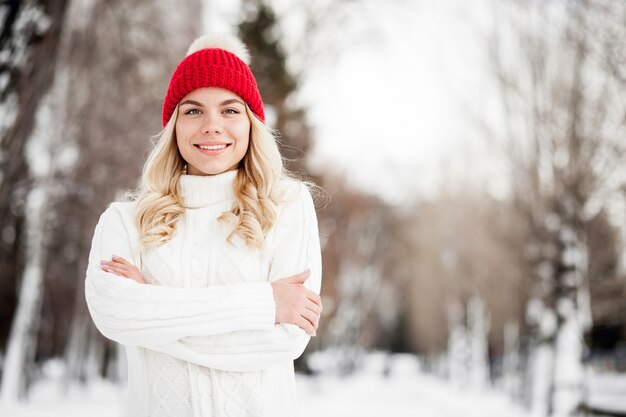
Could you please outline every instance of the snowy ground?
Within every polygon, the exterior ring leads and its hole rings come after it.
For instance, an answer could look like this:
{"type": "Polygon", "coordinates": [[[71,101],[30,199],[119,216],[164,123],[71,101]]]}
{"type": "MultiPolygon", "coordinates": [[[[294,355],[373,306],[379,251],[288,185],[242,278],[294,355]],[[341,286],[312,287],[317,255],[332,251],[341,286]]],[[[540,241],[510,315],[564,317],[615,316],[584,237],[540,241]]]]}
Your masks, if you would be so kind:
{"type": "Polygon", "coordinates": [[[626,374],[623,373],[619,374],[612,373],[596,374],[592,373],[590,376],[590,388],[588,396],[588,401],[591,406],[608,413],[612,412],[616,412],[622,415],[626,414],[626,374]]]}
{"type": "MultiPolygon", "coordinates": [[[[454,388],[439,378],[420,373],[416,361],[406,360],[397,363],[391,369],[391,376],[384,377],[382,371],[383,362],[375,359],[362,369],[351,376],[324,375],[313,377],[297,375],[297,383],[301,412],[300,417],[343,417],[347,416],[372,417],[388,416],[393,417],[415,416],[426,417],[488,417],[492,416],[527,417],[524,413],[502,395],[493,391],[479,392],[454,388]]],[[[123,416],[123,388],[105,381],[91,383],[88,388],[70,388],[63,392],[62,384],[52,378],[37,384],[33,389],[28,403],[14,407],[0,406],[0,417],[44,416],[49,417],[105,417],[123,416]]]]}
{"type": "MultiPolygon", "coordinates": [[[[347,416],[372,417],[388,416],[393,417],[415,416],[426,417],[473,417],[505,416],[510,417],[525,417],[525,415],[504,398],[494,393],[477,393],[453,389],[440,380],[433,377],[421,375],[385,378],[381,376],[367,375],[358,375],[351,377],[298,377],[298,388],[301,407],[301,417],[343,417],[347,416]]],[[[122,416],[122,391],[120,387],[104,382],[91,385],[87,390],[75,389],[70,391],[66,398],[61,394],[58,386],[42,383],[37,388],[29,404],[16,407],[0,407],[0,416],[7,417],[45,416],[50,417],[103,417],[122,416]]]]}
{"type": "MultiPolygon", "coordinates": [[[[388,368],[391,376],[385,377],[382,371],[384,364],[380,359],[371,360],[359,371],[348,377],[325,374],[313,377],[297,375],[297,383],[301,412],[300,417],[343,417],[347,416],[374,417],[386,416],[393,417],[501,417],[528,417],[527,413],[501,393],[493,390],[481,391],[457,388],[440,378],[420,372],[416,360],[405,357],[388,368]]],[[[64,390],[59,380],[47,379],[37,384],[33,389],[28,403],[17,406],[0,406],[0,417],[11,417],[43,416],[50,417],[121,417],[123,408],[123,387],[104,381],[91,383],[88,388],[71,388],[64,390]]],[[[618,400],[617,408],[624,406],[626,395],[626,376],[622,375],[593,376],[592,398],[607,403],[599,397],[603,395],[618,400]]]]}
{"type": "Polygon", "coordinates": [[[526,417],[525,413],[501,395],[493,392],[477,392],[455,389],[441,380],[431,376],[419,375],[386,378],[382,376],[366,375],[360,375],[352,377],[344,378],[323,377],[318,379],[300,378],[298,388],[300,395],[302,417],[335,417],[344,416],[377,417],[383,416],[396,417],[475,417],[526,417]]]}
{"type": "Polygon", "coordinates": [[[0,417],[33,417],[37,416],[54,417],[123,417],[122,390],[119,386],[106,382],[94,382],[86,388],[73,388],[65,392],[59,384],[46,381],[36,385],[29,399],[28,403],[17,406],[0,405],[0,417]]]}

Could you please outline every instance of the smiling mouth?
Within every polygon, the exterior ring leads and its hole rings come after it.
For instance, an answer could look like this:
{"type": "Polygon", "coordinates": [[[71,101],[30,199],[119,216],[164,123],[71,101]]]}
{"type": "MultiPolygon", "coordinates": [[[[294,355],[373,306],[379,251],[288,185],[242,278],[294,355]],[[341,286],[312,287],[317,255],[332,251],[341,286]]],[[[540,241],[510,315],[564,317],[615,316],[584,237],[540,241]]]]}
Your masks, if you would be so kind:
{"type": "Polygon", "coordinates": [[[231,144],[208,145],[200,145],[196,144],[195,147],[205,150],[220,150],[224,149],[231,144]]]}

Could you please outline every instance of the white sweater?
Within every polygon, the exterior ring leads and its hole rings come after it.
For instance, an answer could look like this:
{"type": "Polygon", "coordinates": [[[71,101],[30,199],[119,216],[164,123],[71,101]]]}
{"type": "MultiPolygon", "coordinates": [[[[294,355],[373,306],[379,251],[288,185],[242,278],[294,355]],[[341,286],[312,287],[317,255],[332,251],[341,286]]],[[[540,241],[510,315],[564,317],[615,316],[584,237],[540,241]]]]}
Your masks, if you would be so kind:
{"type": "Polygon", "coordinates": [[[143,251],[138,251],[138,232],[135,222],[135,203],[113,203],[102,215],[95,230],[85,284],[87,305],[94,322],[104,336],[126,346],[128,367],[128,391],[127,416],[132,417],[200,417],[241,417],[245,416],[288,417],[297,416],[293,360],[301,355],[310,337],[296,325],[275,324],[275,306],[270,282],[311,269],[311,275],[304,285],[319,294],[321,283],[321,260],[317,221],[311,197],[305,186],[290,180],[280,182],[289,200],[279,206],[277,220],[266,239],[263,251],[250,249],[237,234],[232,245],[225,241],[233,226],[216,219],[233,206],[235,170],[215,176],[206,177],[183,175],[180,184],[186,212],[179,222],[174,237],[164,245],[143,251]],[[139,266],[149,285],[101,271],[100,260],[110,260],[112,255],[120,256],[139,266]]]}

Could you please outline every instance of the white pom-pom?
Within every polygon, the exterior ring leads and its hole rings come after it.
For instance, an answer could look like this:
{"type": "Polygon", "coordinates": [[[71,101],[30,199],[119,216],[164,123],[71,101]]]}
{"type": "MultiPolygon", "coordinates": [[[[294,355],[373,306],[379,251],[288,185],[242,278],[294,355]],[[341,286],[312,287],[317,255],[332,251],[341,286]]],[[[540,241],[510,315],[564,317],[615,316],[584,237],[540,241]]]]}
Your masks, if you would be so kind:
{"type": "Polygon", "coordinates": [[[187,52],[187,56],[202,49],[213,48],[219,48],[231,52],[248,65],[250,64],[250,56],[247,48],[236,36],[229,34],[219,34],[216,33],[212,34],[206,34],[193,41],[187,52]]]}

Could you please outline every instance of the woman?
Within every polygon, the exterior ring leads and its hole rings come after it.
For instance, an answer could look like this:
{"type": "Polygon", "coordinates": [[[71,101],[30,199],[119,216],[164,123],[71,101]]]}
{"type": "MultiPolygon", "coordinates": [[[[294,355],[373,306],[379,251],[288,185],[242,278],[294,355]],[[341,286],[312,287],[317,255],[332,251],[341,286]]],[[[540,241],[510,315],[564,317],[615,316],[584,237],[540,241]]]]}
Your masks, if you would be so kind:
{"type": "Polygon", "coordinates": [[[142,185],[133,202],[114,202],[102,215],[95,230],[86,278],[86,300],[93,320],[103,335],[126,346],[129,381],[127,416],[296,416],[293,360],[300,356],[316,329],[322,309],[319,293],[321,282],[321,258],[315,210],[307,187],[286,174],[273,134],[264,123],[263,105],[255,80],[249,68],[247,50],[237,38],[206,35],[196,40],[173,74],[164,102],[162,117],[163,130],[143,170],[142,185]]]}

